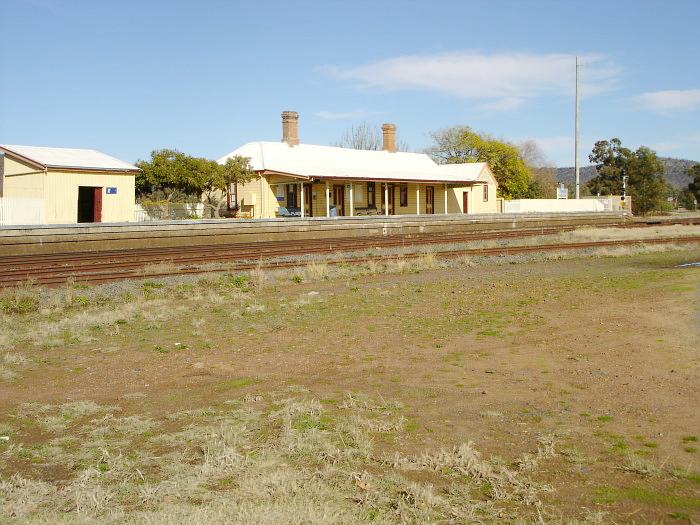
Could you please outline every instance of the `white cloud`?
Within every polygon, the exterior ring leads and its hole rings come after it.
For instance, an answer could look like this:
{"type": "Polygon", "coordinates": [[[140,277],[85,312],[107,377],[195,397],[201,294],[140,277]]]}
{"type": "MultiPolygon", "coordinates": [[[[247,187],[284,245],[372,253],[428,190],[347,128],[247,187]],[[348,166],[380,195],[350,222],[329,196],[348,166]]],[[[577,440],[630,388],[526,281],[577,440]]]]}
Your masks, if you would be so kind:
{"type": "MultiPolygon", "coordinates": [[[[387,91],[414,89],[435,91],[462,98],[484,100],[498,110],[515,108],[526,99],[539,96],[572,95],[575,84],[575,55],[565,54],[506,53],[490,54],[477,51],[465,51],[428,55],[415,55],[401,56],[352,67],[331,67],[325,69],[338,79],[355,82],[360,88],[387,91]]],[[[582,95],[591,96],[613,88],[621,69],[603,55],[589,55],[582,57],[582,95]]]]}
{"type": "Polygon", "coordinates": [[[632,98],[637,104],[647,109],[661,113],[666,113],[678,111],[692,111],[700,108],[700,89],[691,89],[689,90],[669,90],[650,92],[644,93],[632,98]]]}
{"type": "Polygon", "coordinates": [[[319,111],[315,113],[315,117],[316,116],[323,119],[336,120],[342,120],[355,119],[366,118],[372,114],[371,112],[364,110],[354,110],[352,111],[343,112],[323,111],[319,111]]]}

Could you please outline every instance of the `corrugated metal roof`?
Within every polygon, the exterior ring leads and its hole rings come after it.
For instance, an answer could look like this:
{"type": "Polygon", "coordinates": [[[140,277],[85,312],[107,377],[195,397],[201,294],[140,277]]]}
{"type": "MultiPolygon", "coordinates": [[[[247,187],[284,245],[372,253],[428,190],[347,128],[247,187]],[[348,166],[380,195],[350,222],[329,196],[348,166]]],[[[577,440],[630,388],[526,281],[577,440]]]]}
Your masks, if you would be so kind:
{"type": "Polygon", "coordinates": [[[474,163],[438,165],[426,154],[415,153],[360,150],[338,147],[302,144],[291,146],[284,142],[250,142],[217,160],[223,164],[228,158],[236,155],[250,158],[253,169],[259,171],[269,171],[308,177],[353,179],[444,182],[453,183],[483,181],[489,180],[490,171],[486,163],[474,163]]]}
{"type": "Polygon", "coordinates": [[[129,171],[139,171],[136,166],[95,150],[30,146],[14,145],[0,145],[0,147],[10,153],[14,153],[29,160],[48,168],[63,168],[129,171]]]}

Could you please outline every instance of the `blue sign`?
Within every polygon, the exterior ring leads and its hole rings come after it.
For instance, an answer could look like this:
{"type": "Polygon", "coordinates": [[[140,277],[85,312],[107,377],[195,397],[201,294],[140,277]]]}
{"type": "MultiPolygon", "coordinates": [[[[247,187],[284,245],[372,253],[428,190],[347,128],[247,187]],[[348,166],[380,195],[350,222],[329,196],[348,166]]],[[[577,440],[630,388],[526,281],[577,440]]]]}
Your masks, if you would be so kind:
{"type": "Polygon", "coordinates": [[[107,187],[106,190],[106,194],[117,194],[117,188],[115,187],[107,187]]]}

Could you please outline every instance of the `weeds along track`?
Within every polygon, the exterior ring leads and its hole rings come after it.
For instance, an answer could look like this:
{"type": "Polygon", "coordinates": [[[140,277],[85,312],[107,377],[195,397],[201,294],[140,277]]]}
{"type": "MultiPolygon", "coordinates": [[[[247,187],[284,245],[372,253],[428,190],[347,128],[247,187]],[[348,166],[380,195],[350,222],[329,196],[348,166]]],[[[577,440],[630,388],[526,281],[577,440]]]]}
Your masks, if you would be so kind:
{"type": "MultiPolygon", "coordinates": [[[[322,256],[321,262],[328,264],[376,262],[400,258],[411,259],[424,255],[426,250],[403,253],[365,253],[369,251],[408,248],[430,247],[479,241],[502,240],[506,242],[514,239],[557,234],[574,230],[575,226],[565,225],[508,231],[472,232],[468,233],[383,236],[352,238],[260,242],[219,245],[129,249],[98,252],[8,256],[0,258],[0,287],[16,286],[27,282],[47,286],[60,286],[69,281],[93,284],[136,278],[152,278],[222,271],[244,271],[254,269],[277,269],[303,266],[311,262],[304,256],[322,256]]],[[[547,251],[574,250],[591,248],[646,244],[695,243],[700,242],[700,236],[641,239],[625,239],[509,246],[452,249],[440,247],[430,252],[439,257],[470,256],[495,256],[547,251]]],[[[632,223],[627,227],[646,227],[645,223],[632,223]]]]}

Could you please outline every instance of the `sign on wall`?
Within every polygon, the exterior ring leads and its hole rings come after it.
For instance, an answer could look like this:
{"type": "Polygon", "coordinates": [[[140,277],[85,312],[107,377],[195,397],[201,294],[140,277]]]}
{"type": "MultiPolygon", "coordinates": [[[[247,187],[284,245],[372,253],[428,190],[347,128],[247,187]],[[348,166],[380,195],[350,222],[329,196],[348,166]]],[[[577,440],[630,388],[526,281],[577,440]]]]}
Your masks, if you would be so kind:
{"type": "Polygon", "coordinates": [[[107,187],[106,190],[106,194],[117,194],[117,188],[115,187],[107,187]]]}

